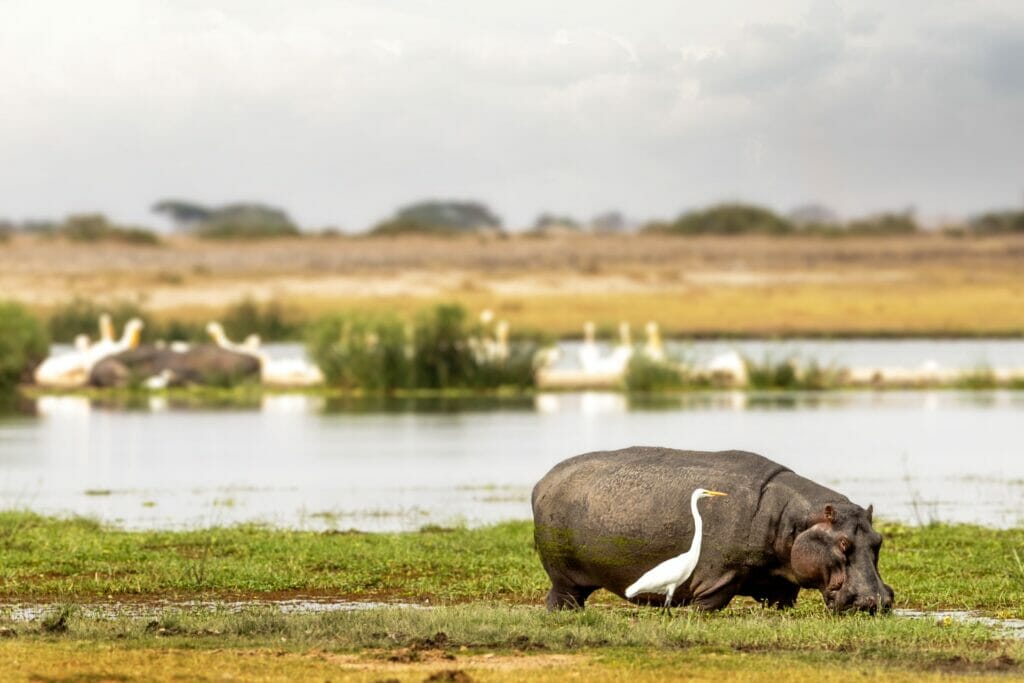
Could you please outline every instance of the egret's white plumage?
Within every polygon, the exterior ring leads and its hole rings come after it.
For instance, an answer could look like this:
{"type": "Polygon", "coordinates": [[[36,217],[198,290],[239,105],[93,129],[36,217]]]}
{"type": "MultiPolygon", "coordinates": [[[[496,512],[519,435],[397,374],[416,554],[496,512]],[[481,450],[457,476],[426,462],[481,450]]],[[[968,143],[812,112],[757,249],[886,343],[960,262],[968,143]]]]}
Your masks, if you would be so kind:
{"type": "Polygon", "coordinates": [[[662,562],[644,574],[625,590],[625,596],[631,599],[643,593],[665,593],[665,608],[670,607],[672,597],[677,587],[687,580],[692,574],[698,564],[702,541],[702,519],[699,513],[697,503],[701,498],[728,495],[725,493],[698,488],[691,495],[691,509],[694,520],[694,535],[690,549],[686,552],[662,562]]]}

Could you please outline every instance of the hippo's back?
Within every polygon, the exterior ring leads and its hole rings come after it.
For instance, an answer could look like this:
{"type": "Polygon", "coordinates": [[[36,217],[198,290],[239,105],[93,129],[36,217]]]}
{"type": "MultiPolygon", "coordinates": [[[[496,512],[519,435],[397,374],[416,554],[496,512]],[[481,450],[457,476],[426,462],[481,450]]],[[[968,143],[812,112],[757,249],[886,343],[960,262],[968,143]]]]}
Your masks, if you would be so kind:
{"type": "Polygon", "coordinates": [[[706,533],[716,540],[715,547],[706,549],[709,561],[716,552],[723,563],[764,552],[758,540],[749,538],[766,486],[777,477],[800,479],[783,466],[757,454],[740,451],[704,452],[652,447],[635,447],[583,454],[558,464],[535,486],[532,498],[537,546],[545,567],[588,577],[596,584],[620,593],[636,576],[636,565],[650,566],[685,551],[692,541],[694,525],[690,508],[691,493],[698,488],[725,491],[730,497],[700,503],[706,533]]]}

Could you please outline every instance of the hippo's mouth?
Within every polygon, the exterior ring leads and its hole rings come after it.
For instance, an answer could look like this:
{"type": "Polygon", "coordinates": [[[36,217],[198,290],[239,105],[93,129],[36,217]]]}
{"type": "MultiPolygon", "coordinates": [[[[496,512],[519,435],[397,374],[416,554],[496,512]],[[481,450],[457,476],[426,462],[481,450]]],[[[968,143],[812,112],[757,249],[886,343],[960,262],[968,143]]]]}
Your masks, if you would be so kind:
{"type": "Polygon", "coordinates": [[[891,612],[891,600],[880,602],[878,598],[872,599],[859,600],[855,598],[841,601],[839,599],[839,592],[828,591],[826,588],[822,593],[826,606],[831,612],[838,614],[856,612],[864,612],[873,616],[880,613],[885,614],[891,612]]]}

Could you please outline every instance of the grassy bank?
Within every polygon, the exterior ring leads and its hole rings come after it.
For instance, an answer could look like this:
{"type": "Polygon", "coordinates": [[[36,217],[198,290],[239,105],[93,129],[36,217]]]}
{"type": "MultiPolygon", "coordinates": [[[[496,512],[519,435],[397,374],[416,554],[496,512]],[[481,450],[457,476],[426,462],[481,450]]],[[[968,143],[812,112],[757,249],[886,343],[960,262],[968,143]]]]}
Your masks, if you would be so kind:
{"type": "MultiPolygon", "coordinates": [[[[6,602],[53,602],[40,617],[26,622],[0,618],[0,678],[34,680],[60,679],[71,669],[83,680],[162,680],[233,676],[250,680],[520,680],[524,679],[657,680],[684,674],[698,679],[765,680],[781,675],[794,680],[847,680],[850,675],[881,675],[907,680],[1023,673],[1024,643],[982,626],[930,619],[837,617],[826,612],[818,595],[805,591],[796,608],[786,612],[762,609],[748,600],[737,600],[724,612],[704,615],[678,609],[671,618],[600,593],[585,613],[546,613],[540,604],[547,585],[533,549],[531,523],[515,522],[477,529],[426,528],[418,532],[389,534],[297,532],[250,526],[167,532],[125,532],[80,519],[55,519],[22,512],[0,513],[2,600],[6,602]],[[275,599],[297,596],[411,602],[431,609],[387,608],[348,612],[283,614],[272,607],[250,607],[241,611],[157,608],[155,598],[275,599]],[[103,618],[92,617],[75,604],[113,601],[137,602],[153,612],[103,618]]],[[[1024,617],[1024,529],[1002,531],[968,526],[911,527],[883,524],[882,575],[895,587],[898,608],[970,609],[996,616],[1024,617]]]]}
{"type": "MultiPolygon", "coordinates": [[[[476,529],[428,527],[411,533],[309,532],[243,526],[185,531],[120,531],[83,519],[62,520],[21,512],[0,513],[0,536],[6,549],[0,558],[0,597],[7,600],[75,600],[118,597],[323,595],[363,600],[452,603],[482,600],[516,604],[540,604],[548,585],[533,548],[531,523],[513,522],[476,529]]],[[[970,609],[1001,616],[1024,616],[1024,529],[995,530],[963,525],[915,527],[885,524],[881,528],[887,539],[880,566],[884,578],[896,588],[898,606],[926,609],[970,609]]],[[[805,591],[804,600],[820,606],[820,597],[805,591]]],[[[622,604],[610,595],[598,601],[622,604]]]]}
{"type": "Polygon", "coordinates": [[[157,619],[88,620],[74,616],[6,626],[9,637],[0,644],[0,675],[18,670],[42,677],[70,666],[104,680],[124,676],[184,678],[233,675],[249,680],[309,679],[380,680],[388,676],[406,680],[557,680],[567,676],[590,680],[655,680],[683,676],[705,679],[763,680],[783,674],[787,680],[848,680],[851,675],[884,675],[910,680],[989,673],[1020,674],[1024,643],[1004,640],[986,628],[957,624],[939,625],[927,620],[824,617],[819,614],[780,614],[759,610],[708,615],[680,614],[670,620],[651,610],[602,608],[582,614],[547,614],[540,608],[475,605],[424,610],[395,609],[313,615],[285,615],[264,609],[232,614],[169,613],[157,619]]]}

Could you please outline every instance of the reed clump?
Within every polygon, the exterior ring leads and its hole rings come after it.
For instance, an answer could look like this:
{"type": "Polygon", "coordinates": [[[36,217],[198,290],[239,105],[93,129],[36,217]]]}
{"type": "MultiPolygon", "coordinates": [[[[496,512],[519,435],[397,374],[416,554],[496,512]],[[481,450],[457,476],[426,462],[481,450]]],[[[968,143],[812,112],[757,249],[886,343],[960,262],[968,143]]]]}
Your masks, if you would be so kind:
{"type": "Polygon", "coordinates": [[[525,388],[534,386],[538,355],[545,341],[537,336],[510,338],[502,323],[493,324],[490,320],[472,322],[463,306],[442,304],[417,315],[411,325],[392,314],[338,313],[327,316],[312,326],[307,338],[307,348],[311,357],[320,367],[329,386],[373,392],[407,389],[445,390],[452,389],[494,389],[504,387],[525,388]]]}

